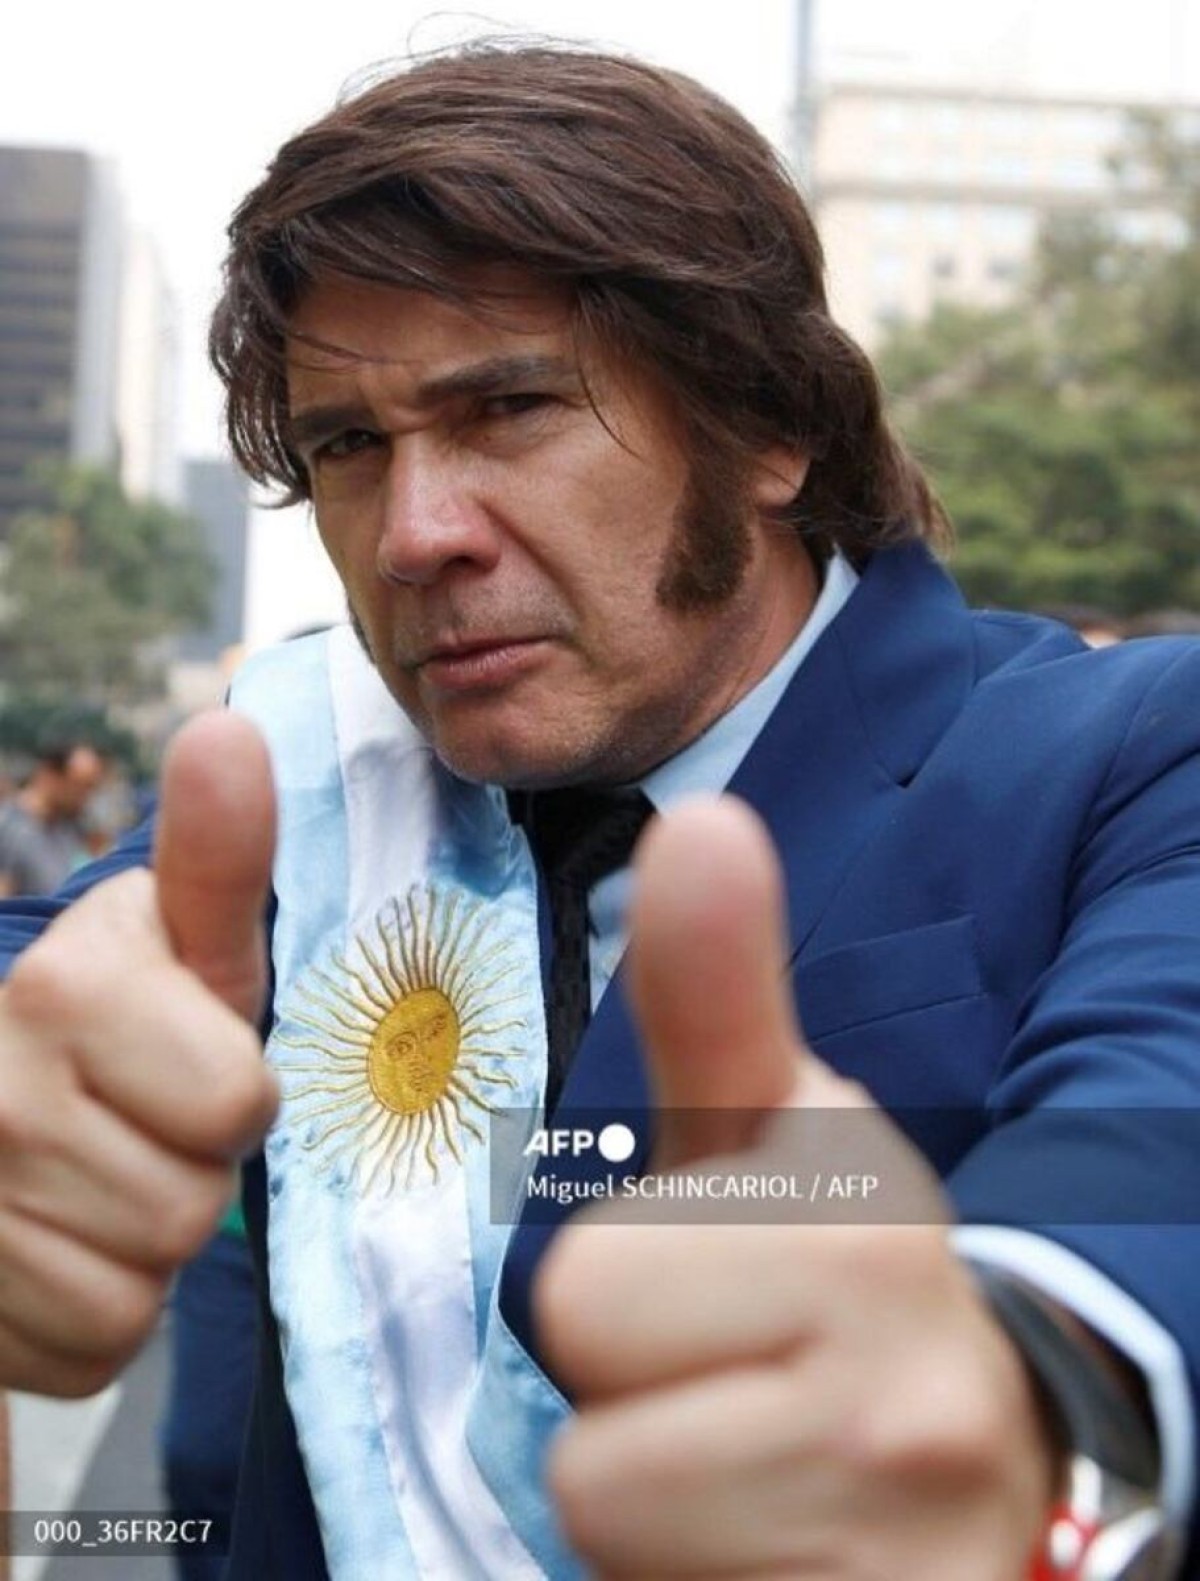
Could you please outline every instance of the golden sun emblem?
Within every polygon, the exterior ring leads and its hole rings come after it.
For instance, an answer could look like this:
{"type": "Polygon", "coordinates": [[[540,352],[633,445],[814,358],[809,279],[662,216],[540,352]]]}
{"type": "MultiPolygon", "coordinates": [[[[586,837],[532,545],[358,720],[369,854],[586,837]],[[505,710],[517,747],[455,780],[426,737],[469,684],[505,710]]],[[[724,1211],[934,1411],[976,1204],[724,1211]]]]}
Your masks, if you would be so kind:
{"type": "Polygon", "coordinates": [[[303,1146],[319,1153],[322,1164],[355,1174],[363,1194],[411,1187],[423,1162],[434,1182],[447,1158],[462,1164],[464,1137],[485,1138],[474,1117],[493,1111],[488,1093],[518,1084],[505,1067],[521,1057],[510,1036],[527,1025],[522,1017],[503,1019],[503,1008],[522,999],[510,982],[520,965],[510,942],[487,940],[484,908],[457,890],[422,884],[380,912],[367,932],[356,936],[349,955],[331,952],[327,968],[312,967],[298,983],[285,1020],[299,1030],[277,1035],[274,1042],[305,1057],[275,1061],[285,1079],[284,1118],[304,1134],[303,1146]]]}

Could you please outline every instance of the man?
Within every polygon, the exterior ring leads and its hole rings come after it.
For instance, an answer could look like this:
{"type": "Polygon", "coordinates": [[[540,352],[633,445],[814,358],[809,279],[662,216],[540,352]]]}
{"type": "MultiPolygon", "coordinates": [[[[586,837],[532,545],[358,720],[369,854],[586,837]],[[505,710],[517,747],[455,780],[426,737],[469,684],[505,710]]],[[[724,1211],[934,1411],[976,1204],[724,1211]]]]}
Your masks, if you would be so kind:
{"type": "MultiPolygon", "coordinates": [[[[18,962],[3,1001],[5,1171],[0,1377],[65,1393],[101,1383],[151,1322],[167,1269],[198,1243],[275,1101],[248,1027],[265,993],[260,912],[270,889],[272,1010],[264,1025],[284,1107],[246,1177],[246,1212],[269,1285],[258,1393],[230,1569],[235,1577],[606,1576],[1015,1578],[1126,1573],[1187,1517],[1194,1473],[1188,1366],[1200,1352],[1189,1229],[1145,1231],[1182,1215],[1200,1166],[1187,1138],[1138,1117],[1196,1103],[1199,766],[1193,701],[1200,655],[1185,643],[1089,656],[1062,630],[1020,617],[972,617],[930,553],[941,518],[921,475],[886,428],[871,368],[827,317],[813,227],[768,147],[731,109],[685,78],[606,56],[523,47],[437,58],[378,84],[288,143],[236,216],[212,350],[229,392],[229,435],[248,472],[308,500],[348,594],[354,629],[290,645],[247,666],[233,700],[268,737],[282,824],[273,866],[274,799],[259,734],[237,716],[203,720],[180,738],[165,771],[154,868],[95,885],[18,962]],[[488,1111],[535,1112],[544,1100],[556,1120],[613,1109],[656,1124],[650,1186],[797,1169],[794,1121],[834,1109],[903,1195],[905,1224],[698,1223],[660,1203],[564,1228],[495,1212],[488,1111]],[[630,835],[649,805],[659,813],[639,855],[628,993],[617,976],[630,835]],[[688,797],[730,789],[757,812],[688,797]]],[[[143,836],[106,870],[148,854],[143,836]]]]}
{"type": "Polygon", "coordinates": [[[0,809],[0,896],[52,894],[87,856],[78,821],[106,777],[106,761],[91,745],[81,742],[63,746],[49,746],[39,751],[31,774],[12,800],[0,809]]]}

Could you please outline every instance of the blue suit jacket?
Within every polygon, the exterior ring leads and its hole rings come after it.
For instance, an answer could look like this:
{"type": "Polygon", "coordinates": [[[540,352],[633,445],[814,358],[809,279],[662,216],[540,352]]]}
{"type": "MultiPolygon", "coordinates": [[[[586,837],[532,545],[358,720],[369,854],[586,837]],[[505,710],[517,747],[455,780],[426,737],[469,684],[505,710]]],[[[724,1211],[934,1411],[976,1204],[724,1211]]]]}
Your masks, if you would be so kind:
{"type": "MultiPolygon", "coordinates": [[[[908,546],[876,554],[849,603],[813,649],[729,788],[755,807],[770,827],[786,868],[795,996],[811,1043],[837,1069],[863,1082],[932,1157],[965,1221],[1039,1227],[1101,1268],[1176,1335],[1188,1358],[1195,1393],[1200,1366],[1200,1156],[1200,643],[1143,642],[1090,654],[1063,628],[1017,615],[973,613],[923,548],[908,546]]],[[[266,1345],[234,1546],[233,1581],[318,1581],[325,1568],[281,1381],[275,1331],[264,1303],[266,1345]]],[[[564,1089],[563,1107],[640,1107],[648,1102],[638,1043],[618,981],[599,1006],[564,1089]]],[[[553,1226],[526,1222],[515,1233],[503,1274],[501,1301],[513,1330],[532,1351],[531,1278],[553,1226]]],[[[247,1218],[261,1250],[267,1210],[260,1162],[247,1170],[247,1218]]]]}

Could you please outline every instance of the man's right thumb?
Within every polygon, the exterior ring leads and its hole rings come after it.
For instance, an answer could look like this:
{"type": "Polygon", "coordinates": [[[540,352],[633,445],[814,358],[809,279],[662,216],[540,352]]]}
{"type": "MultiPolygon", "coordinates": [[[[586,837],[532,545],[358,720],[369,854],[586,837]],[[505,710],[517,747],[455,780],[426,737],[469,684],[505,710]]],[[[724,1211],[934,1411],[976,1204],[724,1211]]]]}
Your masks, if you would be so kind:
{"type": "Polygon", "coordinates": [[[264,740],[254,726],[234,713],[222,710],[201,715],[189,722],[173,740],[164,759],[155,848],[155,869],[160,912],[176,956],[217,995],[250,1021],[258,1020],[265,991],[264,913],[275,843],[276,809],[270,764],[264,740]]]}

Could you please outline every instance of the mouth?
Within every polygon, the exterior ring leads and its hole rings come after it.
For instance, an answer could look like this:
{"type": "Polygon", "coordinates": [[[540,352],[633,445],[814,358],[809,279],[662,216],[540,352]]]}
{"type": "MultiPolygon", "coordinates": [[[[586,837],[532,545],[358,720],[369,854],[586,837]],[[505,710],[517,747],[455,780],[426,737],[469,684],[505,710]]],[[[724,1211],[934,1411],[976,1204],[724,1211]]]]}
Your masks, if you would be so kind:
{"type": "Polygon", "coordinates": [[[509,683],[525,673],[539,661],[547,645],[547,639],[540,637],[494,637],[435,646],[417,663],[418,674],[427,685],[439,691],[454,692],[501,686],[509,683]]]}

